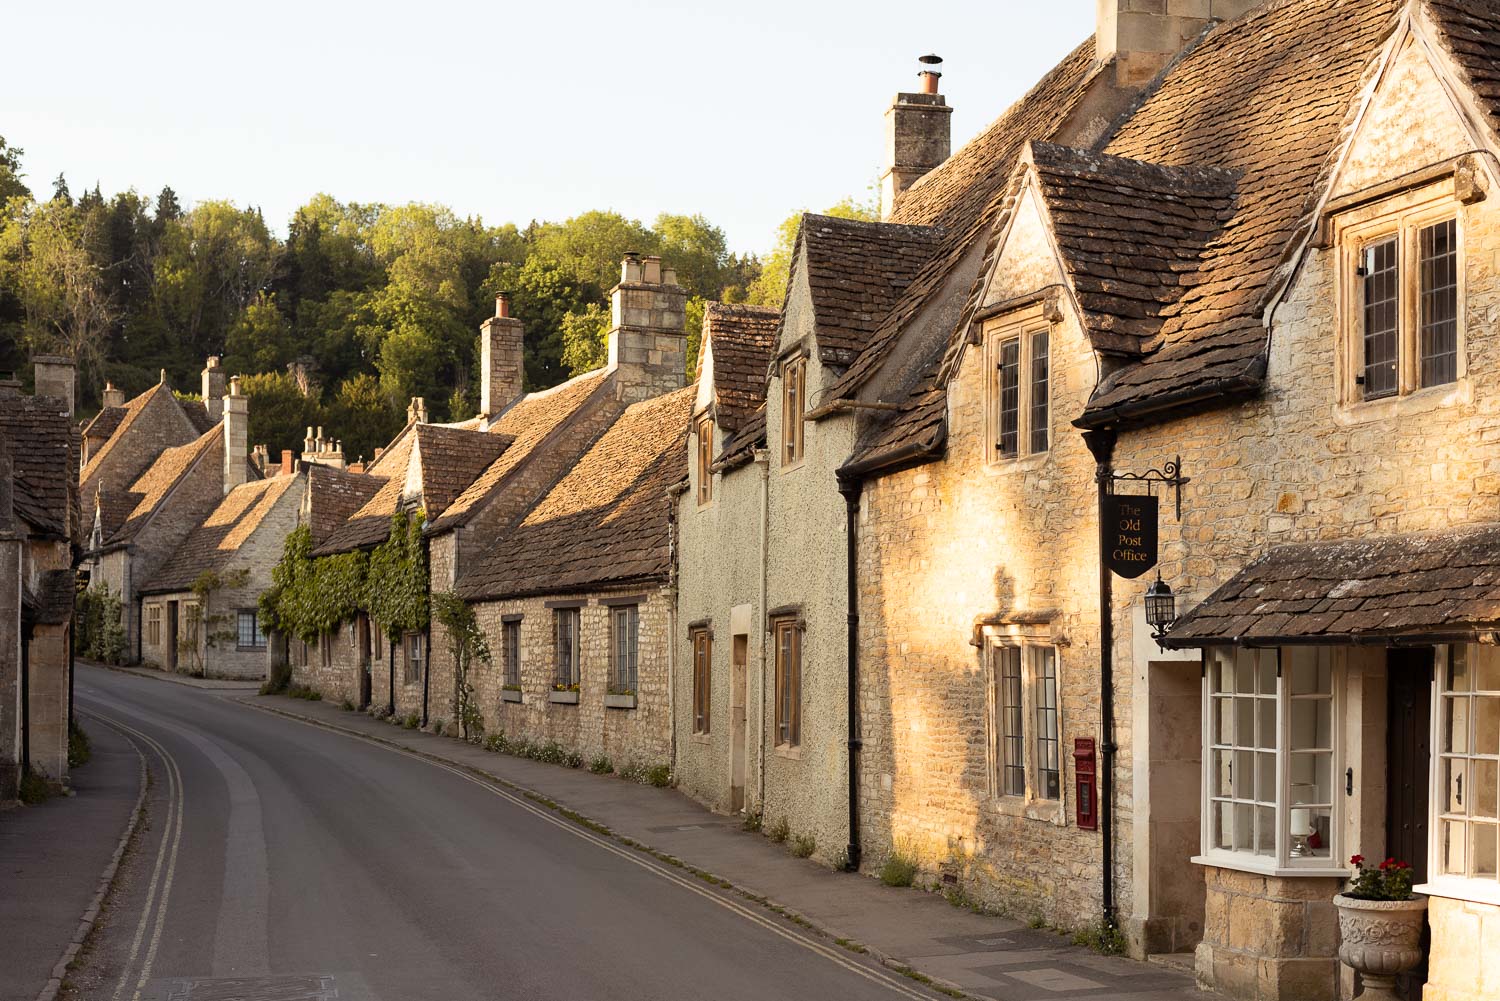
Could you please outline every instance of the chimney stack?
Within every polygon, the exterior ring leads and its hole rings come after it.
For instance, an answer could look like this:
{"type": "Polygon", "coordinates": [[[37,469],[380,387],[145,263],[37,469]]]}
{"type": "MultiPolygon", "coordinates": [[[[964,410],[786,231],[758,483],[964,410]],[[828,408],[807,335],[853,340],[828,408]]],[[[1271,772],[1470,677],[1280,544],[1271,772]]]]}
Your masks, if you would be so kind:
{"type": "Polygon", "coordinates": [[[294,471],[294,452],[289,449],[281,449],[280,471],[282,475],[291,475],[294,471]]]}
{"type": "Polygon", "coordinates": [[[239,377],[235,376],[228,381],[228,393],[223,399],[223,419],[224,490],[226,494],[247,480],[248,422],[248,397],[241,395],[239,377]]]}
{"type": "Polygon", "coordinates": [[[940,57],[929,54],[919,58],[921,89],[920,93],[898,93],[886,114],[886,168],[881,179],[881,218],[890,219],[896,198],[920,178],[947,159],[951,151],[951,110],[938,90],[942,61],[940,57]]]}
{"type": "Polygon", "coordinates": [[[211,420],[217,422],[223,416],[223,398],[225,394],[226,376],[220,365],[220,356],[209,356],[201,375],[201,395],[206,410],[211,420]]]}
{"type": "Polygon", "coordinates": [[[675,270],[663,267],[661,257],[627,253],[621,264],[621,282],[611,291],[612,327],[608,334],[608,363],[614,371],[618,398],[629,404],[681,388],[685,383],[686,349],[685,322],[686,290],[677,284],[675,270]]]}
{"type": "Polygon", "coordinates": [[[65,403],[67,415],[72,418],[75,408],[75,364],[72,359],[59,355],[38,355],[34,360],[35,395],[60,399],[65,403]]]}
{"type": "Polygon", "coordinates": [[[119,408],[125,405],[125,395],[123,391],[114,386],[112,382],[107,381],[102,394],[102,407],[107,408],[119,408]]]}
{"type": "Polygon", "coordinates": [[[1156,0],[1096,0],[1096,57],[1100,65],[1113,60],[1116,86],[1137,88],[1149,82],[1181,51],[1212,23],[1236,19],[1264,0],[1197,0],[1191,3],[1156,0]]]}
{"type": "Polygon", "coordinates": [[[481,383],[480,416],[491,419],[522,394],[524,373],[523,352],[524,324],[510,316],[509,292],[499,292],[496,297],[495,315],[484,322],[481,328],[481,383]]]}

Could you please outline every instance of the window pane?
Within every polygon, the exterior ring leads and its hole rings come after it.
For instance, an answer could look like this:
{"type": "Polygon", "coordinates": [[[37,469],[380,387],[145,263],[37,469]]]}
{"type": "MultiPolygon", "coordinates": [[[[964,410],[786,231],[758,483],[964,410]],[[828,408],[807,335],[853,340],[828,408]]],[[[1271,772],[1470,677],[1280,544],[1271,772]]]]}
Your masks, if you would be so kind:
{"type": "Polygon", "coordinates": [[[1475,816],[1496,819],[1500,819],[1500,813],[1497,813],[1497,795],[1500,795],[1500,778],[1497,778],[1497,769],[1500,769],[1500,761],[1492,760],[1476,760],[1474,764],[1472,775],[1473,804],[1470,813],[1475,816]]]}
{"type": "Polygon", "coordinates": [[[1443,721],[1444,737],[1442,747],[1444,751],[1454,753],[1467,753],[1469,749],[1469,725],[1471,698],[1448,696],[1443,699],[1443,721]]]}
{"type": "Polygon", "coordinates": [[[1474,753],[1486,755],[1500,755],[1500,696],[1477,696],[1473,698],[1474,718],[1474,753]]]}
{"type": "Polygon", "coordinates": [[[1446,689],[1455,692],[1466,692],[1470,690],[1471,678],[1468,665],[1469,655],[1469,647],[1465,645],[1458,645],[1450,647],[1446,689]]]}
{"type": "Polygon", "coordinates": [[[1422,387],[1451,383],[1457,379],[1457,345],[1458,265],[1456,233],[1456,220],[1450,220],[1422,229],[1419,234],[1420,300],[1419,352],[1422,387]]]}
{"type": "Polygon", "coordinates": [[[1233,838],[1233,848],[1238,851],[1254,852],[1254,807],[1249,804],[1235,803],[1233,810],[1234,825],[1233,838]]]}
{"type": "Polygon", "coordinates": [[[1331,789],[1332,752],[1319,752],[1315,753],[1295,752],[1289,756],[1289,777],[1293,802],[1318,803],[1328,803],[1332,802],[1331,789]]]}
{"type": "Polygon", "coordinates": [[[1277,743],[1277,704],[1275,698],[1258,698],[1254,701],[1257,708],[1257,736],[1256,747],[1275,750],[1277,743]]]}
{"type": "Polygon", "coordinates": [[[1034,648],[1032,652],[1035,676],[1036,744],[1037,755],[1036,770],[1038,799],[1060,799],[1060,750],[1055,653],[1052,648],[1034,648]]]}
{"type": "Polygon", "coordinates": [[[1213,794],[1220,797],[1229,797],[1233,795],[1233,752],[1229,750],[1214,751],[1214,774],[1211,786],[1213,794]]]}
{"type": "Polygon", "coordinates": [[[1274,855],[1276,842],[1275,821],[1275,807],[1257,807],[1255,811],[1256,841],[1255,853],[1259,855],[1269,856],[1274,855]]]}
{"type": "Polygon", "coordinates": [[[1463,814],[1467,812],[1464,791],[1467,781],[1467,758],[1443,757],[1439,770],[1443,787],[1439,808],[1444,814],[1463,814]]]}
{"type": "Polygon", "coordinates": [[[1233,850],[1232,833],[1232,810],[1233,804],[1226,802],[1220,802],[1215,804],[1212,814],[1213,823],[1212,842],[1213,847],[1223,850],[1233,850]]]}
{"type": "Polygon", "coordinates": [[[998,699],[1001,717],[1000,734],[1001,738],[1000,757],[1001,773],[999,787],[1002,795],[1022,797],[1025,793],[1024,743],[1023,730],[1021,652],[1019,648],[1005,648],[998,651],[999,663],[999,684],[998,699]]]}
{"type": "Polygon", "coordinates": [[[1031,334],[1032,370],[1029,422],[1030,452],[1035,453],[1045,452],[1048,448],[1050,431],[1049,397],[1049,332],[1039,331],[1031,334]]]}
{"type": "Polygon", "coordinates": [[[1362,254],[1364,306],[1363,346],[1364,350],[1364,398],[1371,399],[1394,394],[1399,388],[1397,367],[1398,293],[1398,241],[1392,238],[1381,243],[1365,248],[1362,254]]]}
{"type": "Polygon", "coordinates": [[[1228,697],[1220,696],[1215,696],[1212,701],[1213,709],[1213,731],[1212,738],[1214,743],[1220,745],[1228,745],[1233,743],[1233,710],[1234,700],[1228,697]]]}
{"type": "Polygon", "coordinates": [[[1002,343],[999,350],[998,377],[999,394],[997,451],[1002,456],[1016,456],[1019,449],[1019,340],[1011,339],[1002,343]]]}
{"type": "Polygon", "coordinates": [[[1289,741],[1291,748],[1319,749],[1332,747],[1332,721],[1331,698],[1300,698],[1292,700],[1289,741]]]}
{"type": "Polygon", "coordinates": [[[1470,875],[1473,877],[1495,879],[1500,873],[1500,826],[1492,824],[1472,824],[1470,853],[1472,869],[1470,875]]]}
{"type": "Polygon", "coordinates": [[[1467,874],[1467,852],[1465,823],[1459,821],[1444,821],[1440,831],[1440,863],[1443,874],[1463,876],[1467,874]]]}
{"type": "Polygon", "coordinates": [[[1256,757],[1256,785],[1255,798],[1260,802],[1273,804],[1277,801],[1276,786],[1276,754],[1272,753],[1259,753],[1256,757]]]}

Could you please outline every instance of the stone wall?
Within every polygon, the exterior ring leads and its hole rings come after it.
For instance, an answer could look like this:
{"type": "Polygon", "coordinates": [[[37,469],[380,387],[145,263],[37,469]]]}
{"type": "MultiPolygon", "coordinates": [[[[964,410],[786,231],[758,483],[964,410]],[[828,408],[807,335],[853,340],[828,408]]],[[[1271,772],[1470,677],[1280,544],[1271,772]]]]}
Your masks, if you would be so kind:
{"type": "MultiPolygon", "coordinates": [[[[599,593],[559,595],[477,603],[474,609],[491,651],[491,661],[473,665],[471,678],[476,702],[488,734],[503,732],[508,739],[540,743],[555,742],[565,750],[580,753],[587,762],[600,755],[608,757],[616,771],[635,766],[669,765],[672,757],[668,677],[672,667],[669,628],[674,600],[669,590],[659,587],[610,595],[599,593]],[[638,682],[633,709],[605,706],[611,672],[609,607],[601,603],[606,598],[640,594],[638,633],[638,682]],[[551,702],[555,672],[554,612],[547,602],[583,600],[580,610],[580,687],[575,705],[551,702]],[[503,696],[503,617],[521,614],[520,633],[522,702],[505,702],[503,696]]],[[[433,703],[431,717],[454,718],[451,702],[433,703]]]]}
{"type": "Polygon", "coordinates": [[[1428,958],[1429,976],[1423,991],[1423,1001],[1491,1001],[1500,996],[1500,904],[1457,900],[1434,897],[1429,900],[1428,918],[1431,928],[1432,949],[1428,958]]]}
{"type": "Polygon", "coordinates": [[[1339,879],[1299,877],[1283,879],[1209,866],[1205,870],[1207,892],[1204,937],[1197,949],[1196,966],[1200,984],[1233,998],[1251,1001],[1279,998],[1331,999],[1338,996],[1337,918],[1333,897],[1342,887],[1339,879]]]}

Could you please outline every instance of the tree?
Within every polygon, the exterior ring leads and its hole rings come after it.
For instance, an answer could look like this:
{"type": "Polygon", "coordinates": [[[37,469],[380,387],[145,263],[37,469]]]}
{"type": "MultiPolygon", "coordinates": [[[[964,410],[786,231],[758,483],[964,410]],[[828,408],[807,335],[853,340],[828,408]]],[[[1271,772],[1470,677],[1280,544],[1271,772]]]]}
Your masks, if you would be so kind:
{"type": "Polygon", "coordinates": [[[656,253],[661,246],[658,236],[637,221],[627,219],[614,211],[589,211],[559,223],[549,223],[538,226],[531,240],[530,256],[558,266],[574,279],[575,286],[581,286],[586,298],[601,299],[618,282],[621,260],[627,252],[656,253]]]}
{"type": "Polygon", "coordinates": [[[392,407],[378,380],[371,374],[359,373],[341,382],[327,411],[325,424],[339,435],[343,443],[345,455],[352,459],[372,459],[376,449],[384,446],[402,427],[402,412],[392,407]]]}
{"type": "Polygon", "coordinates": [[[563,361],[570,375],[574,376],[603,367],[607,362],[607,336],[611,322],[610,310],[594,302],[590,302],[579,312],[570,312],[564,315],[561,326],[561,337],[563,344],[563,361]]]}
{"type": "Polygon", "coordinates": [[[280,370],[296,357],[296,349],[290,324],[278,308],[274,294],[261,293],[235,320],[226,337],[225,368],[235,372],[263,372],[280,370]]]}
{"type": "Polygon", "coordinates": [[[469,676],[475,663],[490,663],[491,656],[486,639],[472,608],[452,591],[432,595],[432,616],[442,626],[454,667],[454,693],[450,707],[463,740],[477,742],[484,732],[483,717],[474,696],[474,686],[469,676]]]}
{"type": "Polygon", "coordinates": [[[562,331],[564,317],[571,312],[582,312],[588,301],[574,278],[558,264],[533,256],[520,267],[510,264],[498,264],[492,270],[483,288],[491,295],[498,291],[509,291],[511,295],[511,315],[521,320],[525,327],[524,361],[527,385],[532,388],[542,388],[554,385],[566,377],[562,331]]]}
{"type": "Polygon", "coordinates": [[[253,443],[267,445],[271,454],[276,455],[284,448],[300,454],[306,427],[322,424],[322,409],[317,401],[304,395],[291,375],[284,371],[245,375],[241,379],[241,392],[249,398],[249,440],[253,443]]]}
{"type": "Polygon", "coordinates": [[[8,145],[4,137],[0,135],[0,208],[12,198],[18,197],[28,199],[32,196],[29,189],[21,180],[21,161],[24,151],[20,148],[8,145]]]}

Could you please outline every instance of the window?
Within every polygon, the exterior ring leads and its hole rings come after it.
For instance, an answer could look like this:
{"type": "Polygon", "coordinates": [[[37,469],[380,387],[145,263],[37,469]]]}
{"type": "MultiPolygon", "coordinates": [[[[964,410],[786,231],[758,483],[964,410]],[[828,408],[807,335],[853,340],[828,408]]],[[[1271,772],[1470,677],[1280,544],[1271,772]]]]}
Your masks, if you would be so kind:
{"type": "Polygon", "coordinates": [[[990,418],[993,440],[993,459],[1013,459],[1025,454],[1039,454],[1048,451],[1050,444],[1050,331],[1047,326],[1029,327],[1017,324],[1000,330],[990,341],[990,360],[995,374],[988,393],[990,418]]]}
{"type": "Polygon", "coordinates": [[[793,620],[779,620],[772,626],[775,645],[775,722],[776,732],[775,743],[779,746],[800,746],[800,709],[803,633],[801,622],[793,620]]]}
{"type": "Polygon", "coordinates": [[[705,734],[710,732],[712,636],[708,629],[696,629],[691,633],[693,654],[693,693],[694,733],[705,734]]]}
{"type": "Polygon", "coordinates": [[[560,690],[576,688],[580,683],[579,654],[579,630],[580,612],[578,608],[562,608],[554,610],[555,622],[555,670],[554,687],[560,690]]]}
{"type": "Polygon", "coordinates": [[[319,646],[320,662],[322,667],[327,668],[332,667],[333,640],[336,634],[332,633],[324,633],[319,636],[319,646]]]}
{"type": "Polygon", "coordinates": [[[1335,691],[1332,651],[1325,648],[1296,647],[1277,650],[1212,650],[1205,679],[1208,721],[1204,784],[1207,796],[1204,852],[1214,863],[1276,869],[1316,866],[1326,869],[1343,860],[1334,850],[1337,828],[1334,776],[1336,768],[1335,691]]]}
{"type": "Polygon", "coordinates": [[[618,694],[634,694],[637,688],[638,678],[639,608],[635,605],[616,606],[611,609],[612,692],[618,694]]]}
{"type": "Polygon", "coordinates": [[[994,754],[993,792],[999,797],[1059,801],[1061,797],[1060,732],[1055,648],[1047,645],[1008,645],[994,646],[990,673],[991,695],[991,736],[994,754]]]}
{"type": "Polygon", "coordinates": [[[237,615],[237,646],[241,649],[249,649],[264,648],[265,640],[258,623],[258,612],[254,610],[238,610],[237,615]]]}
{"type": "Polygon", "coordinates": [[[806,409],[805,384],[806,357],[796,357],[783,362],[781,369],[782,389],[782,432],[783,466],[790,466],[801,462],[804,454],[804,414],[806,409]]]}
{"type": "Polygon", "coordinates": [[[405,657],[405,666],[404,683],[410,685],[419,683],[423,680],[424,658],[424,636],[420,633],[407,633],[404,641],[405,657]]]}
{"type": "Polygon", "coordinates": [[[697,478],[698,484],[697,499],[700,506],[711,502],[713,487],[713,476],[711,468],[713,459],[714,431],[714,421],[710,416],[704,416],[697,422],[697,478]]]}
{"type": "Polygon", "coordinates": [[[1435,858],[1430,869],[1439,878],[1462,878],[1495,884],[1500,879],[1500,650],[1490,646],[1460,645],[1439,651],[1440,700],[1439,705],[1439,766],[1435,858]]]}
{"type": "Polygon", "coordinates": [[[521,684],[520,619],[502,622],[502,632],[503,686],[519,688],[521,684]]]}
{"type": "Polygon", "coordinates": [[[373,660],[378,662],[382,660],[384,648],[388,640],[384,632],[373,619],[369,622],[373,637],[372,644],[372,648],[373,660]]]}
{"type": "Polygon", "coordinates": [[[162,609],[160,605],[148,605],[147,610],[147,642],[155,647],[161,644],[161,615],[162,609]]]}
{"type": "Polygon", "coordinates": [[[1349,228],[1344,261],[1352,276],[1345,293],[1352,323],[1349,354],[1353,385],[1345,397],[1359,402],[1405,396],[1417,390],[1454,383],[1461,377],[1461,336],[1459,230],[1450,206],[1429,204],[1393,211],[1349,228]]]}

